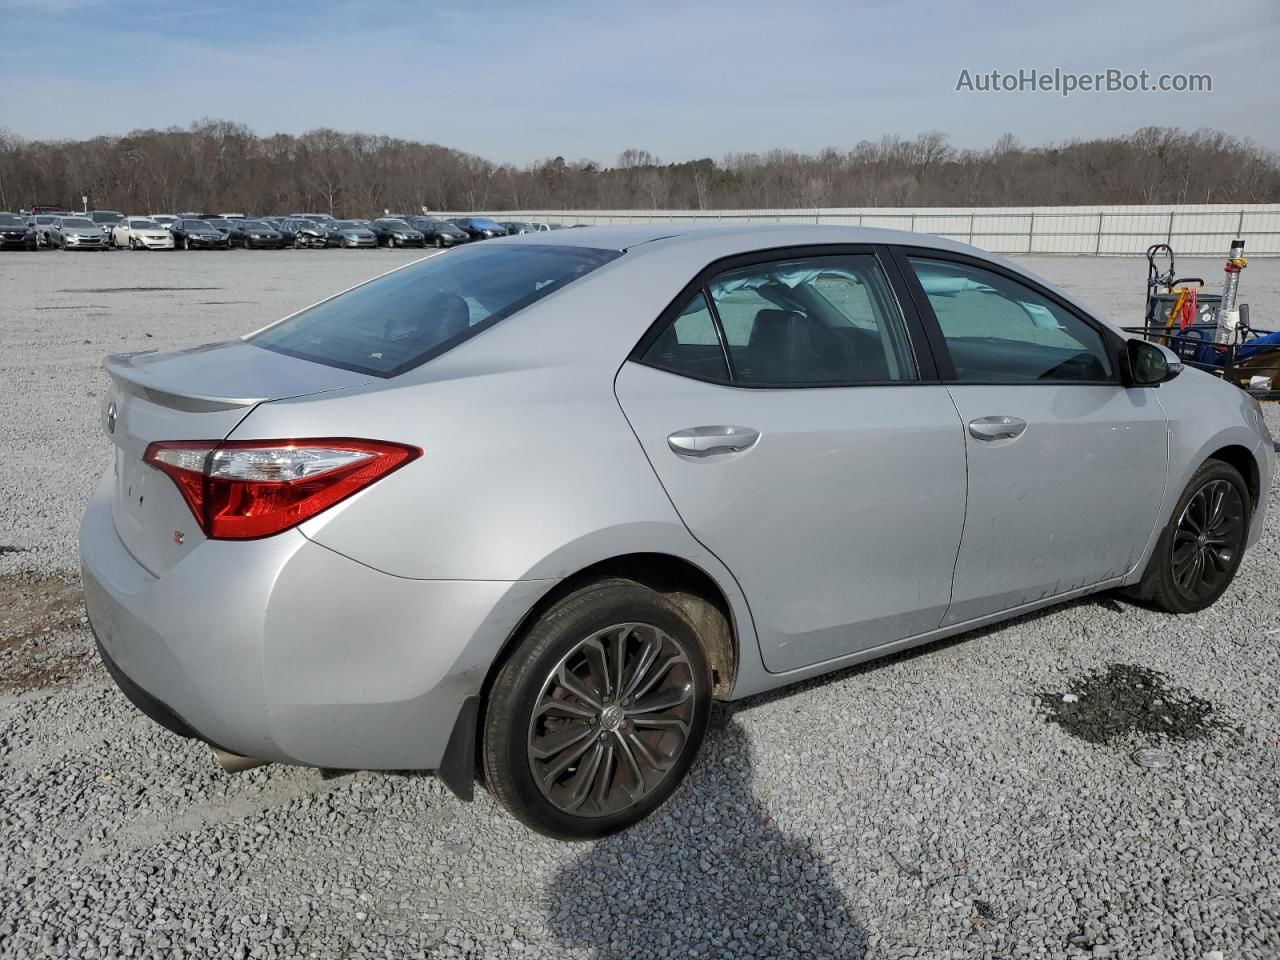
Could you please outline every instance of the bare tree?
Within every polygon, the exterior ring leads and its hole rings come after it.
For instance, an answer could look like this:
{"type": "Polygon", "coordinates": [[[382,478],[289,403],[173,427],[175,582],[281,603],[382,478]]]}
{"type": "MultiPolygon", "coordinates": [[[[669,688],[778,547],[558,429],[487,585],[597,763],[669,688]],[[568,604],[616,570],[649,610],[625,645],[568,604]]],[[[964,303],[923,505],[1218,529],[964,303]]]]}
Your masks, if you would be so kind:
{"type": "Polygon", "coordinates": [[[339,216],[374,215],[385,209],[408,210],[741,208],[875,206],[982,206],[1205,202],[1256,203],[1280,200],[1280,155],[1219,131],[1145,127],[1128,136],[1028,147],[1007,133],[986,149],[956,151],[941,132],[862,139],[849,151],[831,147],[812,155],[781,149],[670,163],[637,146],[622,150],[611,167],[559,156],[524,166],[501,164],[438,144],[326,129],[258,137],[240,123],[205,118],[184,128],[134,130],[123,136],[74,141],[32,141],[0,129],[0,207],[13,208],[40,202],[78,206],[82,195],[94,206],[140,212],[235,209],[255,214],[317,208],[339,216]]]}

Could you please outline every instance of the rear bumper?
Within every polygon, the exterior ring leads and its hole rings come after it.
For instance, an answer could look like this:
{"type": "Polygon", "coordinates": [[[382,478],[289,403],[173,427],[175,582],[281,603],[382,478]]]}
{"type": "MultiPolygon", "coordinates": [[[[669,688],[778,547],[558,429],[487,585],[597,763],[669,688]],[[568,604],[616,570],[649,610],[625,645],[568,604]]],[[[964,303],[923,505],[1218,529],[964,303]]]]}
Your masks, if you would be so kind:
{"type": "Polygon", "coordinates": [[[489,667],[504,641],[548,585],[547,581],[415,581],[380,573],[308,540],[296,530],[258,541],[202,543],[165,574],[156,578],[135,560],[117,536],[111,517],[109,474],[90,504],[81,526],[80,541],[86,607],[106,665],[123,692],[148,716],[181,735],[198,737],[231,752],[278,762],[346,769],[440,769],[445,762],[457,718],[480,690],[489,667]]]}

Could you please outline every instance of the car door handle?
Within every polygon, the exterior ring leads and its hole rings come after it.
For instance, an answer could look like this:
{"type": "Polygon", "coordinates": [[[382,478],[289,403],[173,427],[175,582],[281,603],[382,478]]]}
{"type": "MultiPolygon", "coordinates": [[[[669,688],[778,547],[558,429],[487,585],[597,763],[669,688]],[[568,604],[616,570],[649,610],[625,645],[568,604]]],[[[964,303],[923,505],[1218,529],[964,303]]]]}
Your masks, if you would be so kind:
{"type": "Polygon", "coordinates": [[[977,439],[987,441],[1015,438],[1023,433],[1027,426],[1027,422],[1018,418],[1007,416],[990,416],[971,420],[968,426],[970,434],[977,439]]]}
{"type": "Polygon", "coordinates": [[[698,458],[745,451],[754,445],[760,438],[759,432],[751,428],[727,425],[715,425],[690,428],[670,434],[667,439],[669,447],[678,455],[689,458],[698,458]]]}

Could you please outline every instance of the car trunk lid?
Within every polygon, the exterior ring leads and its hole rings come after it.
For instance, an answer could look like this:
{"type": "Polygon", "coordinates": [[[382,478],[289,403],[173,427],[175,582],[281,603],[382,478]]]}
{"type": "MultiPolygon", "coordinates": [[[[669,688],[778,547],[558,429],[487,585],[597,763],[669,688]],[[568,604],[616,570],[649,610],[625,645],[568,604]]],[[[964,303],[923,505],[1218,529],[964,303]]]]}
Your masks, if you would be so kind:
{"type": "Polygon", "coordinates": [[[154,575],[163,575],[205,538],[172,479],[143,462],[149,444],[160,441],[222,441],[258,403],[337,390],[370,381],[369,375],[309,362],[237,341],[207,345],[174,352],[112,355],[103,363],[111,379],[102,422],[113,447],[113,519],[118,536],[138,562],[154,575]]]}

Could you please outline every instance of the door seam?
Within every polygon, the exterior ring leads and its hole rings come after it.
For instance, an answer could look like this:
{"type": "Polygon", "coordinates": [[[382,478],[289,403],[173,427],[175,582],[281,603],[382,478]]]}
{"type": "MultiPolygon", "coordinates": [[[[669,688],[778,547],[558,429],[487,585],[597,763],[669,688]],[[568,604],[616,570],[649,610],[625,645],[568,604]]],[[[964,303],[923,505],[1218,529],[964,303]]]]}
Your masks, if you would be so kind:
{"type": "Polygon", "coordinates": [[[672,498],[654,464],[617,394],[616,381],[628,361],[624,361],[615,372],[611,385],[614,400],[619,410],[650,468],[656,482],[671,506],[673,511],[692,539],[696,543],[718,562],[732,580],[743,600],[754,636],[761,665],[766,673],[773,673],[765,662],[757,625],[751,603],[746,591],[733,570],[718,554],[699,538],[691,528],[672,498]]]}
{"type": "Polygon", "coordinates": [[[967,526],[970,486],[970,478],[968,448],[968,437],[965,429],[964,418],[958,407],[950,387],[944,384],[947,395],[957,415],[957,422],[960,429],[964,459],[965,495],[961,529],[953,561],[953,570],[949,588],[948,603],[941,616],[938,628],[943,626],[954,602],[954,591],[959,559],[967,526]]]}

